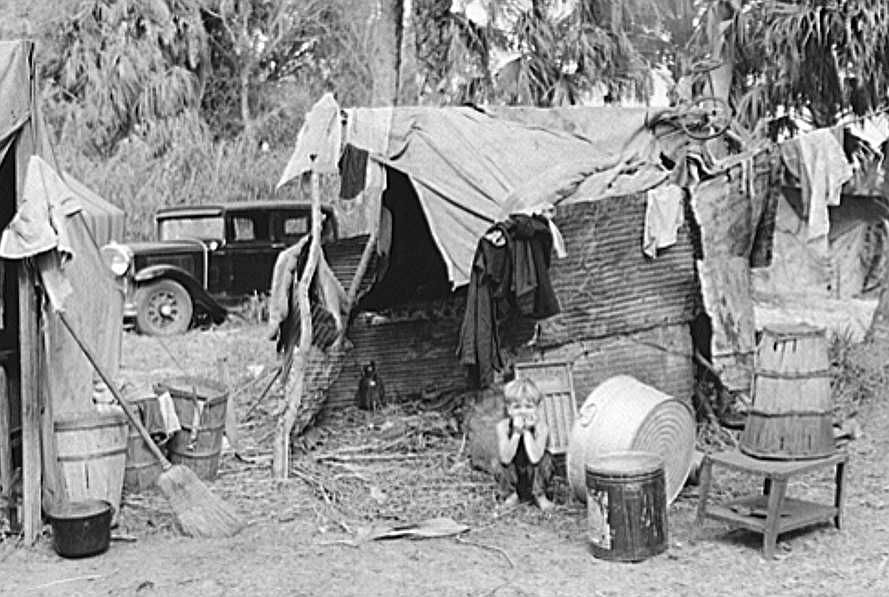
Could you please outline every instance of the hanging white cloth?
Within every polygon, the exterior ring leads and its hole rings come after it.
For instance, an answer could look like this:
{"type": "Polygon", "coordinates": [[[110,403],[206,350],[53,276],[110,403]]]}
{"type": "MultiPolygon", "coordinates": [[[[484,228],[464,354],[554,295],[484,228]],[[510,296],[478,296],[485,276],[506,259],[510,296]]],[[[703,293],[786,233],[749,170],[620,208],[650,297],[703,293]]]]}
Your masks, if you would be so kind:
{"type": "Polygon", "coordinates": [[[671,246],[677,242],[677,234],[684,221],[683,202],[683,193],[682,188],[674,184],[665,184],[647,191],[646,211],[643,232],[643,251],[649,258],[656,258],[657,250],[671,246]]]}

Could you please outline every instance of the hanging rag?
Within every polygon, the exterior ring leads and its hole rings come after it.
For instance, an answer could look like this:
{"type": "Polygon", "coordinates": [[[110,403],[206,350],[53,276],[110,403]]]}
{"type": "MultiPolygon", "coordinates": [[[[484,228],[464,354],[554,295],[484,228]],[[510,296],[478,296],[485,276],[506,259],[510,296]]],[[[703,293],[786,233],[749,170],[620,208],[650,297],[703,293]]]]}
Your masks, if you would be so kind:
{"type": "Polygon", "coordinates": [[[158,407],[163,421],[164,432],[169,436],[182,429],[171,394],[166,391],[157,396],[158,407]]]}
{"type": "Polygon", "coordinates": [[[296,146],[277,185],[277,188],[313,169],[320,173],[336,173],[341,152],[342,134],[342,125],[339,105],[331,93],[325,93],[313,106],[307,115],[298,135],[296,146]]]}
{"type": "Polygon", "coordinates": [[[345,148],[339,161],[338,167],[340,172],[340,188],[339,195],[340,199],[354,199],[364,190],[366,182],[368,163],[368,152],[363,149],[357,148],[351,144],[346,144],[345,148]]]}
{"type": "Polygon", "coordinates": [[[677,241],[677,234],[684,221],[683,200],[683,193],[682,188],[674,184],[665,184],[648,191],[646,199],[646,209],[643,232],[642,250],[649,258],[655,258],[658,250],[674,245],[677,241]]]}
{"type": "Polygon", "coordinates": [[[504,360],[501,350],[497,322],[499,312],[493,296],[492,288],[503,287],[499,281],[509,263],[505,236],[498,237],[501,246],[496,246],[489,237],[490,233],[479,241],[474,258],[468,286],[466,308],[461,326],[457,353],[460,363],[473,369],[479,383],[483,387],[491,383],[494,370],[503,370],[504,360]]]}
{"type": "Polygon", "coordinates": [[[457,353],[461,364],[474,368],[481,386],[487,386],[493,379],[493,372],[503,370],[505,362],[501,349],[500,326],[512,316],[518,314],[540,319],[556,314],[561,310],[548,273],[553,243],[547,219],[542,216],[531,216],[516,214],[504,222],[500,222],[491,227],[479,241],[473,262],[467,296],[467,303],[461,328],[457,353]]]}
{"type": "Polygon", "coordinates": [[[346,123],[344,136],[345,150],[342,157],[340,167],[343,178],[340,196],[333,203],[337,211],[340,237],[345,238],[371,233],[378,225],[381,207],[381,197],[387,185],[386,169],[379,160],[388,158],[389,142],[393,113],[392,107],[379,108],[359,108],[346,110],[346,123]]]}
{"type": "Polygon", "coordinates": [[[22,192],[22,199],[17,211],[0,236],[0,257],[8,259],[22,259],[57,249],[60,255],[62,265],[75,255],[64,225],[65,218],[81,210],[81,206],[75,195],[51,165],[38,156],[32,154],[27,164],[22,192]]]}
{"type": "Polygon", "coordinates": [[[555,253],[557,258],[562,259],[567,257],[567,253],[564,238],[553,219],[555,212],[555,207],[550,203],[544,203],[525,208],[523,208],[509,214],[511,216],[520,216],[520,215],[532,217],[534,216],[542,218],[546,221],[552,241],[552,248],[555,253]]]}
{"type": "Polygon", "coordinates": [[[510,288],[514,297],[514,303],[522,314],[538,319],[542,319],[560,312],[560,307],[551,282],[548,270],[551,264],[551,257],[554,241],[546,218],[539,216],[514,215],[507,222],[508,231],[511,238],[510,251],[513,261],[513,276],[510,288]]]}
{"type": "Polygon", "coordinates": [[[840,205],[842,187],[853,176],[853,169],[847,160],[841,143],[831,129],[823,128],[797,137],[781,145],[782,157],[790,170],[795,172],[800,181],[803,216],[808,222],[808,239],[811,240],[829,234],[829,207],[840,205]]]}

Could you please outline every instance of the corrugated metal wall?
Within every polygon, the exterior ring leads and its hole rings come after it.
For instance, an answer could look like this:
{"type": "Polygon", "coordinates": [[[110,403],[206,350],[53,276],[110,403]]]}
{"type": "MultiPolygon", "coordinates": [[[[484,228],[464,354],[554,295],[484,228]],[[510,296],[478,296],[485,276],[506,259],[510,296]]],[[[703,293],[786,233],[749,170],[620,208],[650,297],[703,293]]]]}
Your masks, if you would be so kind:
{"type": "MultiPolygon", "coordinates": [[[[368,235],[362,235],[331,243],[324,246],[325,257],[333,272],[347,292],[359,264],[361,256],[368,239],[368,235]]],[[[372,276],[366,274],[361,285],[362,292],[368,287],[372,280],[372,276]]],[[[368,272],[373,272],[373,263],[371,263],[368,272]]]]}
{"type": "MultiPolygon", "coordinates": [[[[688,325],[699,302],[692,245],[686,225],[680,231],[678,244],[661,252],[654,261],[644,256],[641,245],[646,200],[643,194],[560,207],[556,221],[566,240],[568,258],[553,261],[552,280],[564,312],[541,323],[542,334],[535,352],[523,346],[533,332],[533,323],[522,319],[503,331],[503,345],[512,346],[522,361],[538,358],[573,360],[576,394],[580,402],[600,381],[624,372],[677,397],[690,397],[693,388],[692,343],[688,325]]],[[[438,306],[419,305],[387,319],[361,314],[352,323],[348,336],[354,346],[346,358],[342,373],[329,391],[328,408],[352,404],[363,364],[375,361],[389,400],[402,400],[420,394],[429,384],[439,390],[466,387],[466,374],[455,355],[464,302],[463,294],[455,294],[438,306]]],[[[362,237],[328,252],[329,262],[339,278],[348,285],[365,241],[362,237]]]]}
{"type": "Polygon", "coordinates": [[[692,361],[693,347],[689,326],[685,324],[659,327],[631,334],[614,336],[601,339],[570,343],[554,349],[523,353],[521,361],[541,360],[569,361],[573,364],[572,368],[578,407],[582,404],[586,397],[598,384],[615,375],[623,374],[630,375],[674,397],[690,400],[694,389],[694,367],[692,361]]]}
{"type": "Polygon", "coordinates": [[[363,314],[356,317],[351,326],[348,336],[354,346],[346,356],[341,374],[329,391],[327,408],[353,404],[363,365],[373,360],[385,387],[387,401],[402,401],[417,395],[429,384],[440,390],[466,386],[466,375],[456,356],[456,346],[463,310],[454,309],[433,319],[425,318],[418,315],[408,319],[390,320],[363,314]]]}
{"type": "Polygon", "coordinates": [[[551,275],[563,312],[541,323],[542,333],[540,342],[546,345],[558,345],[573,341],[602,337],[691,321],[695,312],[699,294],[695,276],[693,250],[687,223],[681,227],[676,245],[660,251],[654,260],[641,253],[646,201],[645,193],[629,196],[558,207],[555,220],[565,238],[568,257],[554,260],[551,275]]]}

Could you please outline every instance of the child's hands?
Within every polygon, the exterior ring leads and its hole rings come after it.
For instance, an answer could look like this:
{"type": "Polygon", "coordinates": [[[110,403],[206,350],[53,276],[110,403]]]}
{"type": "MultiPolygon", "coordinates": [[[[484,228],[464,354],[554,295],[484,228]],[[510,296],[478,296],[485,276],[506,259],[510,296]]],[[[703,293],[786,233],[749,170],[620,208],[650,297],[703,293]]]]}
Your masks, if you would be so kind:
{"type": "Polygon", "coordinates": [[[524,417],[520,415],[515,415],[511,418],[511,422],[513,433],[517,434],[523,432],[526,427],[526,422],[524,417]]]}

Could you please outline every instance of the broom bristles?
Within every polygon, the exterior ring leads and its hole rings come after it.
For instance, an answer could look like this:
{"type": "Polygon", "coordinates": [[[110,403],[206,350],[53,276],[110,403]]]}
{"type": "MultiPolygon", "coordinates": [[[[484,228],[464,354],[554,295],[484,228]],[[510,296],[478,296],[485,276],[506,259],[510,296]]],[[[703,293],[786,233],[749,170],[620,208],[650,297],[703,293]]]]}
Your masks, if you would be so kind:
{"type": "Polygon", "coordinates": [[[222,500],[213,494],[190,469],[182,465],[173,465],[159,476],[158,485],[172,507],[182,531],[186,536],[208,538],[233,536],[241,530],[245,525],[241,518],[222,500]]]}

